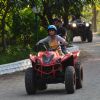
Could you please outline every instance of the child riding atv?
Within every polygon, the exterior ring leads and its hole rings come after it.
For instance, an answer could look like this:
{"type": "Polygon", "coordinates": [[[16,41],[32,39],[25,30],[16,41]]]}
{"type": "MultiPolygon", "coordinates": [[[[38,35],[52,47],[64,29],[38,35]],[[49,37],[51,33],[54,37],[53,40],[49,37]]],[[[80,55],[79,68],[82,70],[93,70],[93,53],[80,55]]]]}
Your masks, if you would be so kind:
{"type": "Polygon", "coordinates": [[[48,26],[48,36],[47,37],[39,41],[37,44],[38,46],[40,43],[48,43],[50,47],[50,48],[55,49],[57,48],[58,53],[61,55],[63,55],[63,53],[60,46],[59,46],[61,42],[63,45],[67,45],[67,43],[66,40],[60,36],[55,34],[57,34],[57,29],[55,25],[50,25],[48,26]],[[58,47],[58,48],[57,48],[58,47]]]}
{"type": "Polygon", "coordinates": [[[62,56],[63,53],[62,53],[60,42],[65,45],[67,44],[64,38],[63,38],[58,35],[56,35],[57,30],[55,26],[54,25],[50,25],[48,28],[48,36],[45,38],[41,40],[37,43],[37,45],[41,48],[41,46],[43,46],[45,49],[45,51],[40,50],[37,55],[30,54],[30,59],[32,66],[27,69],[25,73],[25,86],[27,94],[31,95],[36,93],[38,89],[39,90],[43,90],[47,89],[47,85],[50,84],[60,83],[64,83],[66,92],[69,94],[70,94],[74,93],[76,89],[78,89],[82,88],[83,74],[83,70],[81,66],[80,67],[79,58],[80,50],[78,49],[73,48],[73,46],[67,48],[68,52],[68,53],[62,56]],[[51,48],[50,49],[43,43],[46,42],[50,45],[51,48]],[[42,45],[38,45],[40,43],[42,45]],[[57,51],[57,52],[55,51],[56,49],[57,51]],[[60,54],[62,55],[59,55],[60,54]]]}

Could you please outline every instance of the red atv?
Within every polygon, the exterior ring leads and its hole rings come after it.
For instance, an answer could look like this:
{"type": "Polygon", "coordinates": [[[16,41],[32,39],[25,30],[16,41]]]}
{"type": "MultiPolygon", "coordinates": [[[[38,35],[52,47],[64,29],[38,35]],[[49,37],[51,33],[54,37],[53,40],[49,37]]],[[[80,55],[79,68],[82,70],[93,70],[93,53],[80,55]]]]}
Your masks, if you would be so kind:
{"type": "Polygon", "coordinates": [[[43,90],[47,89],[47,84],[64,83],[65,85],[65,89],[68,94],[70,94],[74,93],[76,89],[82,88],[83,72],[83,68],[80,66],[79,57],[80,52],[79,49],[75,49],[75,47],[74,46],[70,47],[68,47],[68,53],[62,56],[58,54],[58,51],[57,53],[55,48],[55,50],[51,49],[47,49],[46,45],[42,45],[44,46],[46,50],[45,51],[41,51],[37,54],[39,55],[30,55],[30,59],[32,64],[32,68],[28,68],[25,73],[25,85],[27,94],[32,95],[30,94],[35,94],[37,90],[43,90]]]}

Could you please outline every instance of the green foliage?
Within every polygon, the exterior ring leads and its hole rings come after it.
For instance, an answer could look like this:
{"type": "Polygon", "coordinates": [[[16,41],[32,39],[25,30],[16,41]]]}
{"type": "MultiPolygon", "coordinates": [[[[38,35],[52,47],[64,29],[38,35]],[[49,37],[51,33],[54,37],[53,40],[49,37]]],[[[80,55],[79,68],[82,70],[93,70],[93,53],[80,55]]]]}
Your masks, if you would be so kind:
{"type": "Polygon", "coordinates": [[[10,31],[11,24],[12,20],[11,22],[12,16],[10,9],[11,11],[10,6],[11,5],[9,1],[5,0],[0,0],[0,34],[4,25],[5,27],[5,31],[6,33],[10,31]]]}
{"type": "Polygon", "coordinates": [[[92,19],[93,16],[92,9],[91,5],[88,5],[84,6],[82,13],[83,17],[85,17],[88,21],[92,19]]]}
{"type": "MultiPolygon", "coordinates": [[[[28,0],[0,0],[0,51],[2,51],[1,49],[3,48],[7,51],[0,54],[0,62],[2,63],[20,60],[21,59],[27,58],[30,51],[32,47],[28,46],[31,44],[33,47],[37,41],[47,36],[47,30],[46,32],[47,25],[52,23],[52,19],[55,17],[62,17],[66,26],[68,23],[68,19],[70,15],[75,15],[79,16],[82,14],[87,18],[88,16],[89,20],[91,15],[92,17],[92,13],[89,7],[89,6],[98,5],[100,4],[100,1],[98,0],[28,0]],[[38,12],[35,14],[32,10],[33,6],[36,6],[38,12]],[[17,45],[16,47],[12,47],[15,45],[17,45]],[[27,50],[27,47],[30,47],[30,49],[28,48],[27,50]],[[21,45],[21,49],[20,47],[21,45]]],[[[71,33],[72,32],[68,31],[68,40],[69,44],[71,40],[71,33]]]]}
{"type": "Polygon", "coordinates": [[[29,45],[25,48],[24,48],[21,46],[9,46],[6,50],[6,51],[1,54],[0,55],[0,64],[11,63],[12,62],[19,61],[20,60],[29,58],[29,54],[32,53],[32,54],[36,54],[33,50],[32,46],[29,45]]]}
{"type": "Polygon", "coordinates": [[[41,39],[42,39],[47,36],[47,32],[45,28],[41,27],[40,27],[38,31],[33,37],[33,44],[37,44],[35,43],[37,42],[41,39]]]}
{"type": "Polygon", "coordinates": [[[19,34],[29,34],[33,32],[34,32],[34,27],[33,29],[34,25],[34,14],[33,14],[31,9],[27,8],[24,8],[24,9],[19,12],[21,13],[14,13],[13,18],[12,31],[14,33],[18,35],[19,34]]]}

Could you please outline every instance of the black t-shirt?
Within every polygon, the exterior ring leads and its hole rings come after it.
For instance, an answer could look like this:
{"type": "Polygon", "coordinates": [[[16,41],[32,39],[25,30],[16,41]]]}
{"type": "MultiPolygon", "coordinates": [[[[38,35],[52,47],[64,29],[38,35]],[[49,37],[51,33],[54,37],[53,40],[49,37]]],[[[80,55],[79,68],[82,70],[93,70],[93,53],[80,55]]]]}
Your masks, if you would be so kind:
{"type": "Polygon", "coordinates": [[[66,28],[62,27],[59,27],[57,30],[57,35],[63,36],[62,37],[66,35],[66,28]]]}

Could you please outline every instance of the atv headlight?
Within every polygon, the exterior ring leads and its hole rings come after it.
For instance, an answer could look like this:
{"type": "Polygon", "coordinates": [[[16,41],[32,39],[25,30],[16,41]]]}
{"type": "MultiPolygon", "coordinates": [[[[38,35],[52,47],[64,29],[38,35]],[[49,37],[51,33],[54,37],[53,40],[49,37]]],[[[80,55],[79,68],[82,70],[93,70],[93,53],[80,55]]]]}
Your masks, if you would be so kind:
{"type": "Polygon", "coordinates": [[[86,27],[89,27],[89,23],[86,23],[86,27]]]}
{"type": "Polygon", "coordinates": [[[72,27],[76,27],[77,26],[75,22],[74,24],[73,22],[72,27]]]}

